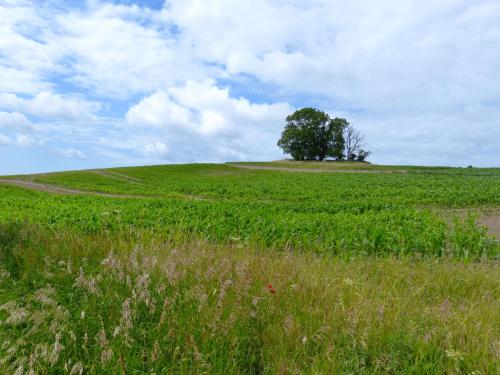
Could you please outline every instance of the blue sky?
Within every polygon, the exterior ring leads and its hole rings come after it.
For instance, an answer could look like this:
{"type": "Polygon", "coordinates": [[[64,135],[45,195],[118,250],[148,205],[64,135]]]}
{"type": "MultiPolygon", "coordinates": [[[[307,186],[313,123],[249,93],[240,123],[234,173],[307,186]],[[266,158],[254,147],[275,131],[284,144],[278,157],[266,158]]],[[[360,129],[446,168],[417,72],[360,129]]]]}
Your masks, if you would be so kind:
{"type": "Polygon", "coordinates": [[[394,1],[292,0],[235,0],[65,1],[0,0],[0,174],[23,173],[116,166],[192,162],[221,162],[235,160],[276,160],[284,157],[276,145],[287,115],[297,108],[315,106],[335,116],[344,116],[366,135],[366,147],[373,152],[372,163],[401,164],[500,166],[500,3],[495,0],[394,1]]]}

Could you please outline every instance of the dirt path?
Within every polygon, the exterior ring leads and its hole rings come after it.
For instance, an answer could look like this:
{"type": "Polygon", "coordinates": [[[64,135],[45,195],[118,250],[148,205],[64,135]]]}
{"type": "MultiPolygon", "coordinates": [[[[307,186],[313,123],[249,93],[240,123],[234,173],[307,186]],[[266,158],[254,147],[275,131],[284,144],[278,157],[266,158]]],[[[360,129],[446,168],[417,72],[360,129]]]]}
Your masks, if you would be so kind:
{"type": "Polygon", "coordinates": [[[291,168],[283,167],[267,166],[244,164],[237,164],[227,163],[227,165],[232,167],[244,169],[257,170],[282,171],[288,172],[313,173],[366,173],[381,174],[404,173],[408,173],[403,170],[384,170],[354,169],[322,169],[300,168],[291,168]]]}
{"type": "Polygon", "coordinates": [[[144,199],[149,198],[145,196],[116,194],[99,192],[86,191],[45,184],[36,182],[30,180],[12,179],[0,179],[0,184],[12,185],[38,191],[56,194],[67,195],[85,195],[98,196],[112,198],[133,198],[144,199]]]}

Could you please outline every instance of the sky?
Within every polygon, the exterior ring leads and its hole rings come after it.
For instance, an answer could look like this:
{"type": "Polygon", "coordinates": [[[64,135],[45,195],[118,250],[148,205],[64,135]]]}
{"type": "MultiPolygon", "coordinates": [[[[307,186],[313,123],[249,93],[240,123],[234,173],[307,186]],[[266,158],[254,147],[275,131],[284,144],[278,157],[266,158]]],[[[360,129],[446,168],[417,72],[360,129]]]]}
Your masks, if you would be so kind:
{"type": "Polygon", "coordinates": [[[240,0],[58,1],[0,0],[0,174],[26,173],[120,166],[177,163],[276,160],[286,157],[276,145],[288,114],[303,107],[315,107],[335,116],[346,118],[366,136],[366,148],[373,153],[369,161],[384,164],[475,166],[500,166],[500,2],[496,0],[350,0],[240,0]]]}

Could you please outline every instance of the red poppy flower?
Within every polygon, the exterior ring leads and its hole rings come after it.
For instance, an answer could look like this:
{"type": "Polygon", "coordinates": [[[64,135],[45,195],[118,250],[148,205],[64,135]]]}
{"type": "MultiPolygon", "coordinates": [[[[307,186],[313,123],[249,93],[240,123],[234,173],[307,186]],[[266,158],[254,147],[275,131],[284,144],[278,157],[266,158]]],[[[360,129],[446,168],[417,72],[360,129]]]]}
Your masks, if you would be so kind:
{"type": "Polygon", "coordinates": [[[268,291],[273,294],[277,293],[276,292],[276,291],[272,284],[268,284],[267,287],[268,291]]]}

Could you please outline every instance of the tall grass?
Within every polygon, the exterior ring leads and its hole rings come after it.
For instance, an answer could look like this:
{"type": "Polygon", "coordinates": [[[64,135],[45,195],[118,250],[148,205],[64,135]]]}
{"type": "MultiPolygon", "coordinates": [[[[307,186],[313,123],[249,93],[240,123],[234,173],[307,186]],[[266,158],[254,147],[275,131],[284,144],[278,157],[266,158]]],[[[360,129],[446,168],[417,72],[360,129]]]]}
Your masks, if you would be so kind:
{"type": "Polygon", "coordinates": [[[176,246],[144,231],[125,237],[115,233],[87,235],[67,230],[52,232],[31,226],[1,226],[0,234],[0,373],[139,373],[349,373],[492,374],[500,372],[500,310],[499,299],[500,271],[497,261],[465,262],[446,257],[417,260],[405,257],[363,258],[349,261],[305,255],[260,250],[256,247],[211,245],[203,241],[176,246]]]}

